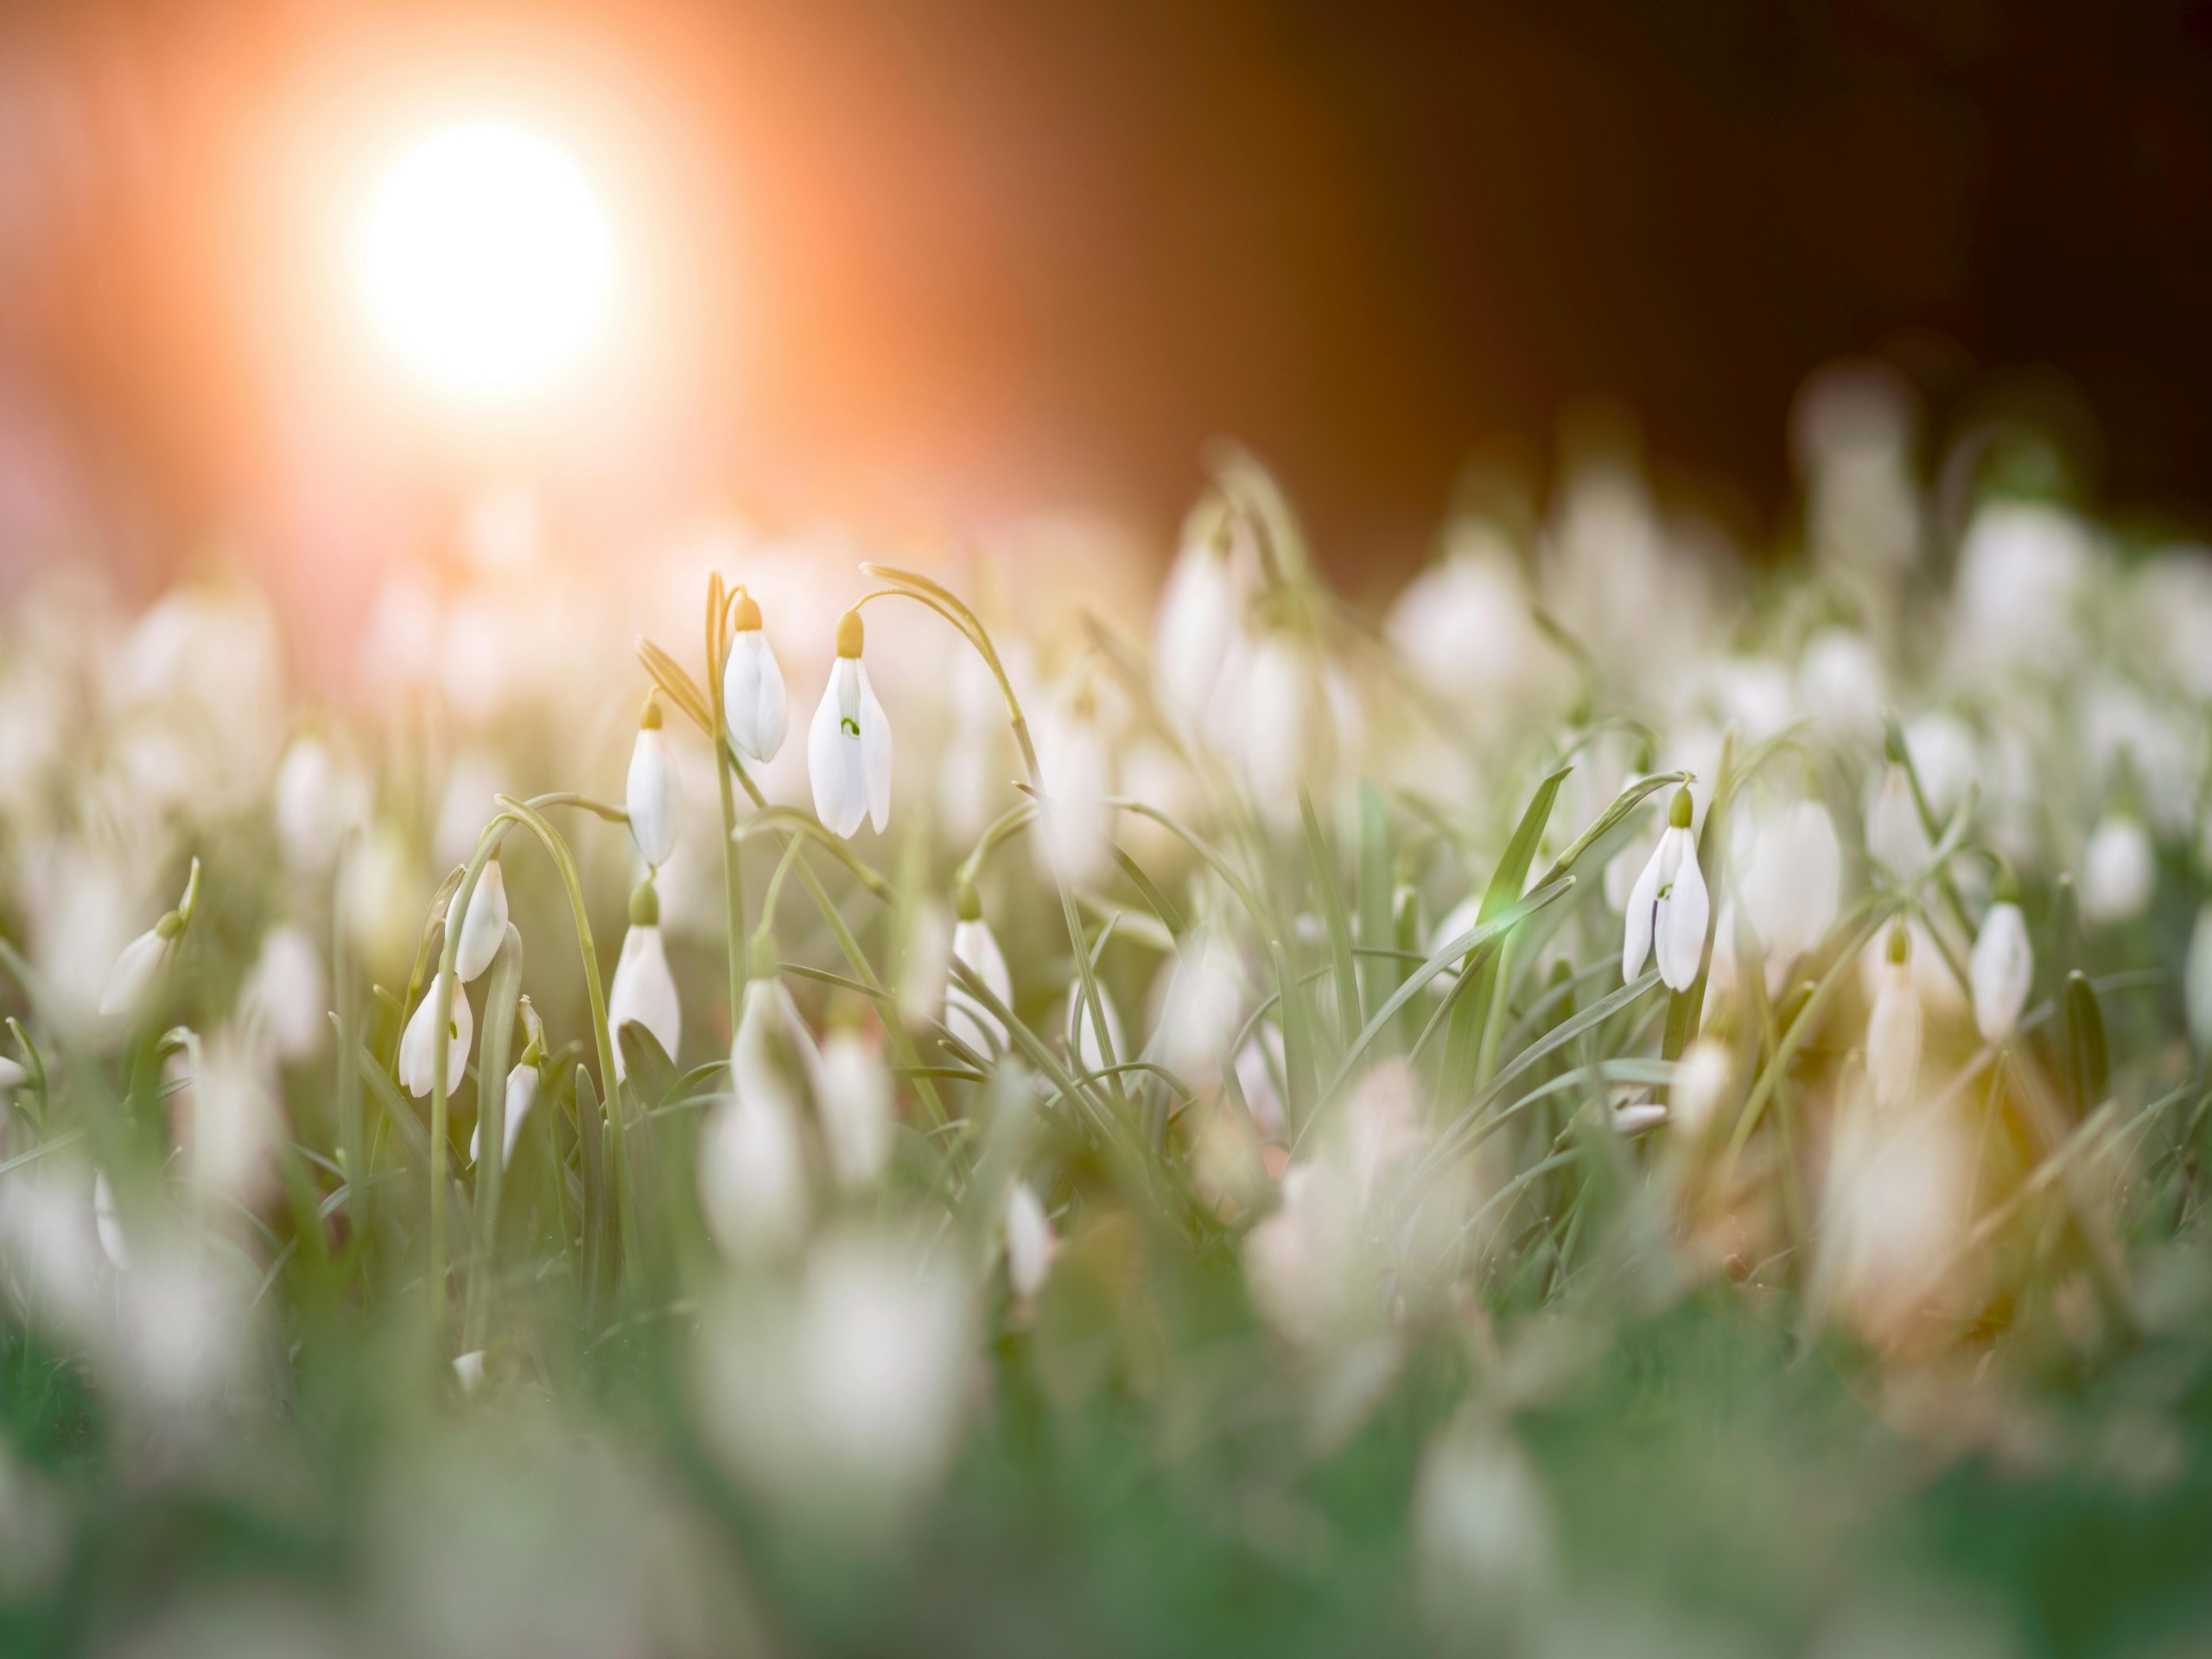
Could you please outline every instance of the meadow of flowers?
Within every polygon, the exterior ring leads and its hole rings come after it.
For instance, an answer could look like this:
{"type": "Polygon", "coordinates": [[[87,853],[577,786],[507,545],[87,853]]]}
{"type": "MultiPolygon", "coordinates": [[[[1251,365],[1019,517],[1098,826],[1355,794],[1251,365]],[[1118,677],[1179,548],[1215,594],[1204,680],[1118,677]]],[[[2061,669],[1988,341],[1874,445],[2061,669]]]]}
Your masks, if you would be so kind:
{"type": "Polygon", "coordinates": [[[0,1632],[10,1652],[526,1655],[723,1652],[2180,1654],[2212,1646],[2212,1256],[2201,1185],[2212,1096],[2212,553],[2099,520],[2028,432],[1929,459],[1898,385],[1863,368],[1816,383],[1799,410],[1802,509],[1783,546],[1747,561],[1703,521],[1664,511],[1624,450],[1572,456],[1546,499],[1475,482],[1401,592],[1333,590],[1276,480],[1241,450],[1218,454],[1154,601],[1103,551],[860,546],[733,533],[620,569],[552,558],[527,501],[480,502],[434,570],[390,575],[342,677],[300,675],[270,605],[235,573],[200,572],[136,609],[67,569],[32,578],[0,620],[0,1632]]]}

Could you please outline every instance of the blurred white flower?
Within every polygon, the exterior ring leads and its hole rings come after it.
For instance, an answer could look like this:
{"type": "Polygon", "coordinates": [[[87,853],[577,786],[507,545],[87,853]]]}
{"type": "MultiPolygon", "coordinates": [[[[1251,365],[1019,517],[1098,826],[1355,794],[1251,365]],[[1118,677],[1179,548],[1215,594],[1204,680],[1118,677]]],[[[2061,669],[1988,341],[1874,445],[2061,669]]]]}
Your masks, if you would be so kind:
{"type": "Polygon", "coordinates": [[[2193,930],[2185,967],[2184,992],[2189,1028],[2200,1054],[2212,1054],[2212,900],[2199,909],[2193,930]]]}
{"type": "MultiPolygon", "coordinates": [[[[447,976],[440,973],[426,988],[404,1033],[398,1058],[399,1082],[419,1099],[431,1096],[435,1085],[436,1001],[447,976]]],[[[464,987],[455,983],[451,988],[445,1088],[450,1096],[464,1079],[474,1032],[473,1015],[464,987]]]]}
{"type": "Polygon", "coordinates": [[[1263,1316],[1286,1338],[1302,1346],[1319,1344],[1337,1330],[1352,1306],[1357,1205],[1342,1177],[1329,1162],[1307,1160],[1292,1164],[1282,1175],[1278,1207],[1253,1228],[1244,1243],[1244,1260],[1249,1292],[1263,1316]]]}
{"type": "Polygon", "coordinates": [[[1085,690],[1067,699],[1049,699],[1039,717],[1035,740],[1046,797],[1033,840],[1040,870],[1080,886],[1095,882],[1112,864],[1107,833],[1105,798],[1109,791],[1109,761],[1091,700],[1085,690]]]}
{"type": "Polygon", "coordinates": [[[1840,900],[1842,854],[1827,809],[1816,801],[1799,799],[1752,819],[1738,887],[1745,914],[1766,955],[1766,976],[1770,995],[1777,992],[1794,962],[1816,949],[1834,921],[1840,900]]]}
{"type": "Polygon", "coordinates": [[[342,881],[342,906],[347,938],[362,949],[372,963],[401,964],[412,954],[417,938],[417,919],[431,895],[412,849],[396,823],[385,820],[369,831],[347,855],[342,881]]]}
{"type": "Polygon", "coordinates": [[[2164,550],[2144,564],[2137,577],[2134,612],[2138,630],[2151,641],[2157,661],[2185,693],[2201,702],[2212,701],[2212,655],[2203,645],[2212,635],[2212,549],[2191,546],[2164,550]]]}
{"type": "Polygon", "coordinates": [[[280,1110],[258,1043],[227,1027],[198,1049],[189,1087],[171,1098],[192,1180],[204,1190],[251,1209],[275,1184],[276,1138],[283,1129],[280,1110]]]}
{"type": "Polygon", "coordinates": [[[1373,1198],[1377,1185],[1425,1145],[1420,1086],[1413,1071],[1402,1061],[1392,1059],[1376,1065],[1363,1077],[1344,1105],[1345,1130],[1354,1185],[1363,1203],[1373,1198]]]}
{"type": "Polygon", "coordinates": [[[1955,1339],[1955,1323],[1930,1319],[1958,1274],[1959,1249],[1973,1198],[1974,1161],[1954,1116],[1945,1111],[1871,1112],[1851,1100],[1840,1114],[1822,1201],[1813,1300],[1833,1308],[1876,1343],[1895,1348],[1919,1338],[1936,1344],[1955,1339]]]}
{"type": "Polygon", "coordinates": [[[1189,939],[1162,970],[1155,995],[1154,1046],[1159,1061],[1193,1084],[1217,1074],[1243,1012],[1243,976],[1234,947],[1219,931],[1209,925],[1189,939]]]}
{"type": "Polygon", "coordinates": [[[448,775],[430,845],[435,863],[445,868],[466,864],[473,858],[485,825],[499,810],[496,797],[505,791],[503,770],[490,754],[473,748],[456,758],[448,775]]]}
{"type": "Polygon", "coordinates": [[[345,831],[361,824],[366,817],[367,788],[359,774],[339,761],[323,740],[309,733],[295,739],[286,749],[276,772],[273,792],[273,811],[280,849],[288,868],[302,875],[321,875],[330,869],[345,831]]]}
{"type": "Polygon", "coordinates": [[[126,1237],[111,1184],[105,1171],[95,1175],[92,1194],[92,1211],[97,1241],[100,1249],[113,1268],[122,1272],[128,1269],[130,1259],[126,1237]]]}
{"type": "Polygon", "coordinates": [[[1909,965],[1910,936],[1903,925],[1893,924],[1889,935],[1885,970],[1871,1013],[1866,1046],[1867,1070],[1876,1106],[1893,1110],[1910,1102],[1916,1084],[1922,1046],[1922,1012],[1918,989],[1909,965]]]}
{"type": "Polygon", "coordinates": [[[1916,876],[1925,868],[1934,850],[1914,798],[1911,778],[1904,766],[1889,762],[1879,772],[1867,804],[1865,837],[1868,854],[1900,883],[1916,876]]]}
{"type": "Polygon", "coordinates": [[[1866,741],[1878,734],[1886,691],[1881,662],[1866,637],[1846,629],[1830,627],[1814,635],[1806,644],[1798,671],[1798,695],[1818,734],[1840,748],[1866,741]]]}
{"type": "Polygon", "coordinates": [[[1051,1222],[1035,1191],[1026,1181],[1014,1183],[1008,1194],[1005,1223],[1008,1284],[1018,1300],[1030,1302],[1040,1293],[1048,1276],[1059,1244],[1051,1222]]]}
{"type": "Polygon", "coordinates": [[[21,1064],[4,1056],[0,1056],[0,1097],[3,1097],[28,1083],[29,1074],[21,1064]]]}
{"type": "Polygon", "coordinates": [[[2109,812],[2096,826],[2084,852],[2080,893],[2082,914],[2093,922],[2116,924],[2134,918],[2147,908],[2154,889],[2156,873],[2155,854],[2145,826],[2130,811],[2109,812]]]}
{"type": "Polygon", "coordinates": [[[866,818],[880,834],[887,826],[890,810],[893,753],[892,732],[862,661],[863,630],[858,611],[849,611],[838,624],[836,658],[830,681],[810,728],[808,765],[817,818],[836,835],[849,838],[866,818]]]}
{"type": "MultiPolygon", "coordinates": [[[[1084,1071],[1096,1073],[1111,1063],[1099,1044],[1097,1029],[1079,979],[1071,981],[1066,1009],[1065,1036],[1069,1052],[1084,1071]]],[[[1109,988],[1094,978],[1094,984],[1104,1017],[1107,1044],[1116,1061],[1129,1055],[1118,1012],[1109,988]]]]}
{"type": "Polygon", "coordinates": [[[1556,1573],[1557,1548],[1550,1507],[1535,1466],[1500,1426],[1469,1413],[1442,1430],[1423,1451],[1412,1497],[1411,1529],[1416,1587],[1424,1617],[1433,1633],[1456,1652],[1470,1637],[1489,1637],[1471,1650],[1518,1651],[1511,1635],[1531,1614],[1556,1573]]]}
{"type": "Polygon", "coordinates": [[[731,1096],[711,1109],[701,1135],[698,1172],[703,1211],[711,1231],[724,1249],[740,1258],[778,1255],[796,1244],[806,1228],[810,1208],[799,1121],[800,1082],[818,1073],[820,1063],[812,1039],[780,980],[771,975],[756,974],[747,984],[743,1012],[730,1057],[731,1096]]]}
{"type": "Polygon", "coordinates": [[[1695,1137],[1713,1122],[1719,1108],[1727,1101],[1734,1084],[1734,1058],[1726,1045],[1713,1037],[1701,1037],[1690,1044],[1682,1055],[1669,1094],[1671,1116],[1685,1135],[1695,1137]]]}
{"type": "Polygon", "coordinates": [[[1793,447],[1806,487],[1807,543],[1823,563],[1888,577],[1911,566],[1921,540],[1919,493],[1911,467],[1911,442],[1915,424],[1912,390],[1892,366],[1877,362],[1847,362],[1824,368],[1803,389],[1793,415],[1793,447]]]}
{"type": "MultiPolygon", "coordinates": [[[[505,1082],[502,1167],[511,1165],[522,1128],[535,1104],[540,1081],[537,1065],[527,1059],[512,1068],[505,1082]]],[[[469,1150],[469,1160],[473,1165],[481,1159],[481,1116],[472,1131],[469,1150]]]]}
{"type": "Polygon", "coordinates": [[[1931,812],[1939,822],[1947,820],[1963,799],[1967,785],[1978,779],[1980,770],[1980,747],[1973,729],[1961,718],[1943,709],[1923,715],[1904,729],[1905,745],[1931,812]]]}
{"type": "Polygon", "coordinates": [[[1672,990],[1687,991],[1696,978],[1702,960],[1710,912],[1708,892],[1698,864],[1696,846],[1691,831],[1692,797],[1688,788],[1678,789],[1669,805],[1669,824],[1632,891],[1626,912],[1622,962],[1623,982],[1632,982],[1641,971],[1647,956],[1656,953],[1662,982],[1672,990]]]}
{"type": "Polygon", "coordinates": [[[1961,661],[1966,667],[2017,669],[2056,677],[2077,658],[2082,638],[2079,620],[2080,594],[2098,560],[2099,547],[2090,527],[2072,513],[2047,504],[1999,499],[1983,504],[1967,527],[1959,554],[1955,600],[1955,645],[1961,661]]]}
{"type": "Polygon", "coordinates": [[[1668,1120],[1670,1112],[1665,1104],[1647,1099],[1625,1103],[1612,1109],[1611,1121],[1615,1131],[1622,1135],[1630,1137],[1645,1133],[1658,1127],[1668,1120]]]}
{"type": "Polygon", "coordinates": [[[682,1027],[681,1001],[666,957],[658,918],[658,899],[650,879],[639,884],[632,901],[632,923],[626,932],[608,997],[608,1027],[616,1038],[614,1065],[618,1081],[627,1074],[619,1038],[622,1025],[634,1021],[652,1034],[671,1059],[679,1052],[682,1027]]]}
{"type": "Polygon", "coordinates": [[[464,1394],[474,1394],[481,1385],[485,1369],[485,1354],[480,1349],[457,1355],[451,1363],[455,1379],[464,1394]]]}
{"type": "Polygon", "coordinates": [[[639,855],[649,868],[656,868],[666,860],[675,845],[677,806],[675,781],[663,729],[663,718],[657,697],[649,697],[643,711],[626,779],[626,805],[630,828],[639,855]]]}
{"type": "Polygon", "coordinates": [[[822,1043],[817,1106],[831,1173],[840,1185],[851,1192],[863,1189],[880,1179],[891,1156],[894,1123],[892,1079],[877,1046],[850,1028],[832,1030],[822,1043]]]}
{"type": "Polygon", "coordinates": [[[2001,899],[1986,912],[1971,957],[1970,976],[1977,1028],[1986,1042],[1996,1044],[2014,1033],[2030,988],[2033,972],[2033,952],[2024,916],[2018,904],[2001,899]]]}
{"type": "Polygon", "coordinates": [[[1262,811],[1281,821],[1294,821],[1297,814],[1297,791],[1307,771],[1315,730],[1313,677],[1304,652],[1285,633],[1270,633],[1257,644],[1251,660],[1244,699],[1241,760],[1244,774],[1262,811]]]}
{"type": "Polygon", "coordinates": [[[951,959],[951,928],[944,905],[932,896],[917,901],[909,925],[899,965],[897,988],[899,1015],[909,1027],[925,1027],[945,1018],[949,969],[951,959]]]}
{"type": "MultiPolygon", "coordinates": [[[[1012,1009],[1013,994],[1008,967],[992,931],[981,914],[980,905],[972,887],[966,887],[959,896],[963,914],[953,931],[951,950],[953,959],[976,975],[1001,1005],[1012,1009]]],[[[1009,1039],[1002,1020],[956,980],[948,985],[945,996],[945,1022],[950,1033],[980,1056],[989,1059],[1004,1051],[1009,1039]]]]}
{"type": "Polygon", "coordinates": [[[786,690],[781,670],[764,631],[760,607],[749,594],[740,591],[734,607],[735,633],[724,671],[723,699],[730,738],[743,755],[763,763],[772,760],[781,747],[787,730],[786,690]]]}
{"type": "Polygon", "coordinates": [[[1154,649],[1155,670],[1169,705],[1194,719],[1205,709],[1220,678],[1231,638],[1237,629],[1240,602],[1229,556],[1235,520],[1221,497],[1210,494],[1193,512],[1185,527],[1180,547],[1163,590],[1156,618],[1154,649]]]}
{"type": "MultiPolygon", "coordinates": [[[[481,869],[461,921],[456,944],[454,966],[461,982],[473,982],[488,969],[505,938],[509,921],[509,907],[500,861],[494,856],[481,869]]],[[[448,925],[451,907],[448,902],[448,925]]]]}
{"type": "Polygon", "coordinates": [[[269,1043],[276,1054],[286,1062],[298,1062],[316,1053],[327,1031],[328,1001],[322,958],[309,932],[296,923],[285,923],[271,927],[264,937],[261,951],[240,992],[240,1012],[249,1028],[269,1043]]]}
{"type": "Polygon", "coordinates": [[[1465,520],[1449,529],[1444,556],[1415,575],[1394,601],[1385,626],[1389,639],[1424,683],[1479,726],[1496,726],[1540,686],[1537,683],[1554,658],[1531,617],[1531,594],[1514,550],[1503,534],[1483,520],[1465,520]]]}
{"type": "Polygon", "coordinates": [[[136,1020],[147,1011],[161,974],[172,953],[176,930],[166,925],[173,918],[165,917],[162,924],[137,937],[124,948],[105,982],[97,1011],[101,1017],[136,1020]]]}

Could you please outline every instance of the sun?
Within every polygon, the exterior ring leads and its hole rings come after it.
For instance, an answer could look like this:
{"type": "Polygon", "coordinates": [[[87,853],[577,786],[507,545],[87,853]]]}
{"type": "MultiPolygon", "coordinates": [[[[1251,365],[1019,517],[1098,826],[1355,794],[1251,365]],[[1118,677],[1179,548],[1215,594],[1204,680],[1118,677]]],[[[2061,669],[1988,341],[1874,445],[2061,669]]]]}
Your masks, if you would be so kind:
{"type": "Polygon", "coordinates": [[[388,178],[369,216],[364,245],[364,278],[370,307],[384,334],[414,368],[453,393],[497,399],[543,389],[577,366],[588,353],[604,319],[609,283],[610,252],[607,224],[584,177],[560,150],[531,133],[498,124],[451,130],[423,143],[404,159],[388,178]]]}

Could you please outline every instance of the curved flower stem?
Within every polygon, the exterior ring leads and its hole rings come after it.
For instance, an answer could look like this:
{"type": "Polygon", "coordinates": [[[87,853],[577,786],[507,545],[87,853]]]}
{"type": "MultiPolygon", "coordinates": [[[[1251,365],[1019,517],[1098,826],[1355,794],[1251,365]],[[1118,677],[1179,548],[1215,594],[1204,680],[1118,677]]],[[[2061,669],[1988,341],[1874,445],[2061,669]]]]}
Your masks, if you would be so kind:
{"type": "Polygon", "coordinates": [[[712,723],[709,738],[714,749],[721,828],[721,857],[725,887],[730,1030],[737,1029],[747,975],[746,912],[741,851],[731,777],[731,761],[724,738],[728,727],[722,671],[729,641],[729,606],[720,573],[710,574],[706,621],[707,696],[712,723]]]}

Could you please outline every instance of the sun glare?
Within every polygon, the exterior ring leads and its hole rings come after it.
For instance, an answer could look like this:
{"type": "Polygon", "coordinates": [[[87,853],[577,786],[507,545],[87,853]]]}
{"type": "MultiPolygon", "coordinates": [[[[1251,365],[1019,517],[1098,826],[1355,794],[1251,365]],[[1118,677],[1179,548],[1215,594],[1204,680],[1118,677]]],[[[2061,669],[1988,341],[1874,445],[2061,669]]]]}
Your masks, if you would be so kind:
{"type": "Polygon", "coordinates": [[[542,389],[576,366],[593,344],[605,310],[609,270],[607,224],[583,177],[562,152],[532,134],[505,126],[480,125],[449,131],[420,144],[391,173],[369,218],[365,250],[365,278],[370,304],[386,338],[416,369],[449,391],[472,397],[500,397],[542,389]]]}

